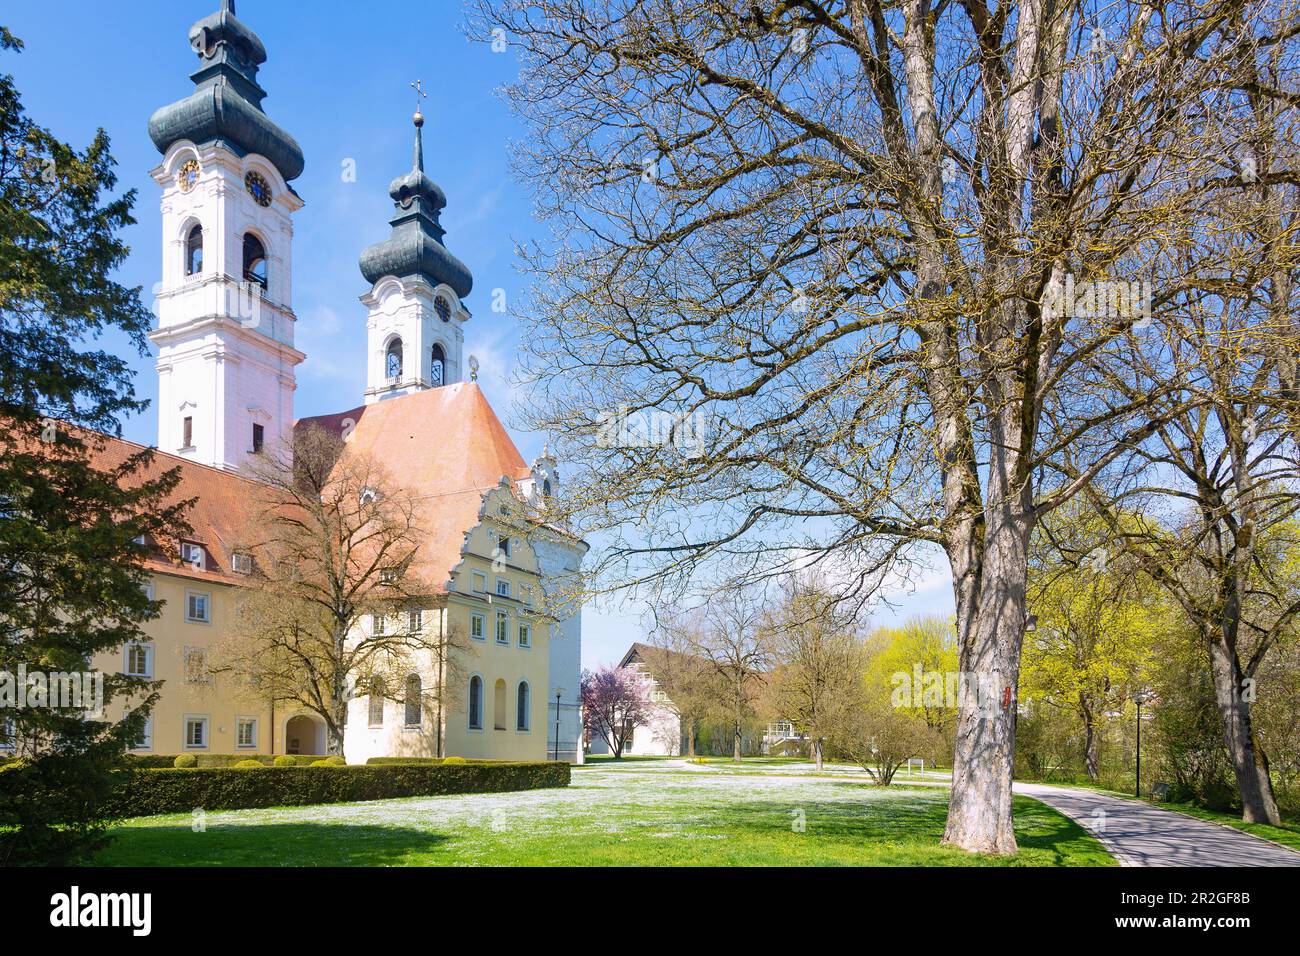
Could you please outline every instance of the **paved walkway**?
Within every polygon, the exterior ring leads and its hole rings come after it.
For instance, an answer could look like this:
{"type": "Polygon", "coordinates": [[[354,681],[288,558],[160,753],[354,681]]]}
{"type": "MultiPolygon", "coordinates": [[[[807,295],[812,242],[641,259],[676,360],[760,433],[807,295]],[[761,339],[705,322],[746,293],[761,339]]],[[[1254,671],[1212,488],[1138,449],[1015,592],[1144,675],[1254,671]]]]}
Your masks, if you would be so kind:
{"type": "Polygon", "coordinates": [[[1067,815],[1093,833],[1123,864],[1133,866],[1300,866],[1300,854],[1241,831],[1142,803],[1079,788],[1067,788],[1036,784],[1016,783],[1013,791],[1039,800],[1067,815]]]}

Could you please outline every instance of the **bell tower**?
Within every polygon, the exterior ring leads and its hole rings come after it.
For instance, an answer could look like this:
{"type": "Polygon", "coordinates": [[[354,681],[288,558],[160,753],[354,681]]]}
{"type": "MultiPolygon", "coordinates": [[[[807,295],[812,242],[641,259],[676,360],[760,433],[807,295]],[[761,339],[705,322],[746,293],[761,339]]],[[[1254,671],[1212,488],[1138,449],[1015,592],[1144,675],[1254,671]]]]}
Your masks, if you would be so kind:
{"type": "MultiPolygon", "coordinates": [[[[470,294],[473,279],[467,267],[448,251],[443,243],[445,232],[438,220],[447,200],[442,190],[425,174],[422,141],[423,114],[418,109],[414,115],[415,138],[412,170],[391,182],[390,193],[395,205],[391,237],[364,250],[360,259],[361,272],[372,288],[360,298],[368,310],[367,386],[364,397],[366,404],[425,389],[462,381],[463,325],[471,317],[461,300],[470,294]]],[[[419,82],[411,85],[423,96],[419,82]]]]}
{"type": "Polygon", "coordinates": [[[200,64],[191,77],[196,89],[190,96],[158,110],[149,120],[149,133],[164,160],[151,174],[162,190],[163,266],[157,297],[158,328],[149,336],[159,350],[158,448],[225,470],[242,468],[249,455],[285,447],[292,432],[295,368],[305,356],[294,348],[294,315],[291,302],[293,216],[304,204],[289,184],[305,167],[299,145],[263,112],[265,94],[255,77],[267,54],[259,38],[235,15],[233,0],[223,0],[219,10],[194,24],[188,36],[200,64]]]}

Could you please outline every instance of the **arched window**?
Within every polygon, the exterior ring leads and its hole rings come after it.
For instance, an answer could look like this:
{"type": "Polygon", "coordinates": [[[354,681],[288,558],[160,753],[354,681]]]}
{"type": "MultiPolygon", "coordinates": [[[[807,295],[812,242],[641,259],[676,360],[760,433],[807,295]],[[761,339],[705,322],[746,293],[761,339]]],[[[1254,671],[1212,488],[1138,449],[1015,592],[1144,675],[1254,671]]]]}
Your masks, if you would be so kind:
{"type": "Polygon", "coordinates": [[[375,678],[371,684],[369,700],[369,726],[374,727],[382,727],[384,718],[384,705],[385,687],[382,678],[375,678]]]}
{"type": "Polygon", "coordinates": [[[203,267],[203,233],[201,225],[196,224],[189,232],[186,240],[185,269],[186,275],[194,275],[200,273],[203,267]]]}
{"type": "Polygon", "coordinates": [[[544,498],[549,499],[552,497],[553,490],[552,485],[549,479],[544,479],[542,491],[544,498]]]}
{"type": "Polygon", "coordinates": [[[476,675],[470,678],[469,689],[469,729],[481,730],[483,726],[482,718],[483,702],[483,683],[481,678],[476,675]]]}
{"type": "Polygon", "coordinates": [[[385,373],[387,378],[391,380],[401,380],[403,368],[403,346],[400,338],[394,338],[388,345],[385,356],[385,373]]]}
{"type": "Polygon", "coordinates": [[[246,233],[243,238],[243,276],[246,281],[257,283],[264,291],[267,287],[267,268],[265,248],[259,238],[251,233],[246,233]]]}
{"type": "Polygon", "coordinates": [[[506,731],[507,689],[506,682],[499,678],[494,684],[494,729],[506,731]]]}
{"type": "Polygon", "coordinates": [[[530,705],[530,690],[527,681],[521,681],[518,686],[517,695],[517,713],[516,730],[522,732],[530,731],[530,719],[529,715],[530,705]]]}
{"type": "Polygon", "coordinates": [[[407,677],[405,693],[405,724],[409,727],[421,726],[422,721],[422,682],[420,677],[414,673],[407,677]]]}
{"type": "Polygon", "coordinates": [[[440,345],[434,344],[431,350],[431,358],[430,379],[432,387],[442,387],[445,383],[445,354],[440,345]]]}

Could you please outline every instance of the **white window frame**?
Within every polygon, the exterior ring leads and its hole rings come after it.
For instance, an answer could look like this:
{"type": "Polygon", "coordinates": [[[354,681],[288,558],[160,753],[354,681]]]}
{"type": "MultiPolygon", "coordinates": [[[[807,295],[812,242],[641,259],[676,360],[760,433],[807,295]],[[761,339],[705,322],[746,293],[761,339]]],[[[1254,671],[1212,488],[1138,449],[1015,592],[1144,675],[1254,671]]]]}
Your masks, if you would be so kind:
{"type": "Polygon", "coordinates": [[[509,645],[509,629],[510,617],[508,612],[498,611],[496,615],[494,632],[495,642],[500,645],[509,645]]]}
{"type": "Polygon", "coordinates": [[[531,622],[520,620],[518,624],[517,633],[518,646],[529,649],[532,647],[531,638],[531,622]]]}
{"type": "Polygon", "coordinates": [[[481,674],[472,673],[467,681],[468,697],[466,710],[467,714],[467,730],[471,733],[483,733],[485,722],[485,682],[481,674]],[[473,681],[477,678],[479,682],[479,694],[478,709],[479,723],[476,727],[473,723],[473,681]]]}
{"type": "Polygon", "coordinates": [[[154,675],[154,655],[155,651],[153,642],[137,641],[127,642],[124,646],[123,675],[127,676],[152,679],[154,675]],[[130,654],[133,647],[143,648],[145,655],[145,673],[133,673],[130,668],[130,654]]]}
{"type": "Polygon", "coordinates": [[[210,746],[210,719],[209,715],[187,714],[183,718],[183,749],[189,751],[208,750],[210,746]],[[190,727],[191,723],[201,724],[203,731],[203,742],[200,746],[191,743],[190,727]]]}
{"type": "Polygon", "coordinates": [[[183,682],[187,684],[207,684],[210,679],[207,672],[207,647],[187,645],[183,649],[182,660],[183,682]],[[191,671],[190,658],[193,653],[201,658],[201,666],[199,676],[193,676],[191,671]]]}
{"type": "Polygon", "coordinates": [[[472,573],[472,589],[473,593],[486,593],[487,583],[487,575],[481,572],[476,571],[472,573]]]}
{"type": "Polygon", "coordinates": [[[512,593],[512,587],[509,579],[498,577],[495,582],[496,595],[509,598],[512,593]]]}
{"type": "Polygon", "coordinates": [[[4,730],[0,737],[0,752],[13,752],[16,748],[16,719],[12,716],[2,716],[0,719],[0,730],[4,730]]]}
{"type": "Polygon", "coordinates": [[[424,624],[422,609],[415,609],[413,610],[408,610],[408,631],[411,633],[422,633],[424,624]]]}
{"type": "Polygon", "coordinates": [[[249,750],[256,750],[258,743],[259,722],[257,717],[237,716],[235,721],[236,725],[236,732],[235,736],[236,744],[236,749],[249,750]],[[244,726],[251,726],[252,730],[251,737],[251,743],[245,744],[240,742],[241,732],[244,726]]]}
{"type": "Polygon", "coordinates": [[[531,726],[532,689],[530,681],[522,680],[517,683],[515,692],[516,702],[516,723],[515,732],[521,734],[531,734],[531,726]],[[521,712],[518,707],[520,686],[526,687],[526,706],[521,712]],[[522,716],[523,727],[520,726],[522,716]]]}
{"type": "Polygon", "coordinates": [[[253,560],[251,555],[245,552],[233,552],[231,556],[231,568],[234,573],[245,575],[251,574],[253,570],[253,560]]]}
{"type": "Polygon", "coordinates": [[[378,637],[387,636],[387,616],[383,614],[371,613],[370,632],[372,637],[378,637]]]}
{"type": "Polygon", "coordinates": [[[212,597],[211,592],[186,589],[186,596],[185,613],[187,622],[209,625],[212,623],[212,597]],[[204,606],[205,617],[197,617],[193,615],[193,601],[200,598],[204,601],[204,606]]]}
{"type": "Polygon", "coordinates": [[[182,541],[180,547],[180,556],[182,563],[189,565],[199,570],[205,570],[206,562],[206,553],[202,545],[192,542],[182,541]]]}
{"type": "Polygon", "coordinates": [[[470,634],[471,639],[481,641],[486,641],[486,624],[485,615],[478,613],[471,613],[470,634]],[[475,636],[475,625],[477,622],[479,633],[475,636]]]}

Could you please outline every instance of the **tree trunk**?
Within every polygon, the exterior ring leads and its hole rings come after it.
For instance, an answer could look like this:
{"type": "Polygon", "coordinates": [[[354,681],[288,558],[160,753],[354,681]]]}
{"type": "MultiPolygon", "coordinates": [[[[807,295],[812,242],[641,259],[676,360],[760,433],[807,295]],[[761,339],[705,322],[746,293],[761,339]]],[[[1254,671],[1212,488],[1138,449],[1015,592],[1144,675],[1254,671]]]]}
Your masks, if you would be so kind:
{"type": "Polygon", "coordinates": [[[1225,741],[1233,767],[1243,807],[1243,821],[1280,826],[1281,819],[1272,789],[1266,756],[1254,735],[1250,715],[1250,702],[1244,698],[1242,674],[1234,653],[1218,640],[1211,640],[1209,647],[1216,702],[1222,718],[1225,741]]]}
{"type": "MultiPolygon", "coordinates": [[[[960,644],[960,669],[966,678],[967,690],[959,704],[951,798],[944,843],[975,852],[1009,854],[1017,852],[1012,816],[1012,781],[1019,658],[1025,622],[1028,539],[1033,525],[1027,508],[1018,500],[1024,492],[999,476],[1014,473],[1010,461],[995,461],[999,454],[1006,455],[1006,444],[991,463],[984,543],[979,576],[978,603],[967,639],[960,644]]],[[[958,605],[959,621],[966,609],[958,605]]]]}
{"type": "Polygon", "coordinates": [[[821,738],[814,738],[813,743],[814,757],[816,765],[816,769],[819,771],[823,770],[823,743],[821,738]]]}
{"type": "Polygon", "coordinates": [[[1100,736],[1097,732],[1095,719],[1090,709],[1082,706],[1081,711],[1083,719],[1085,738],[1085,745],[1084,749],[1086,770],[1089,780],[1095,783],[1099,777],[1099,764],[1100,736]]]}

